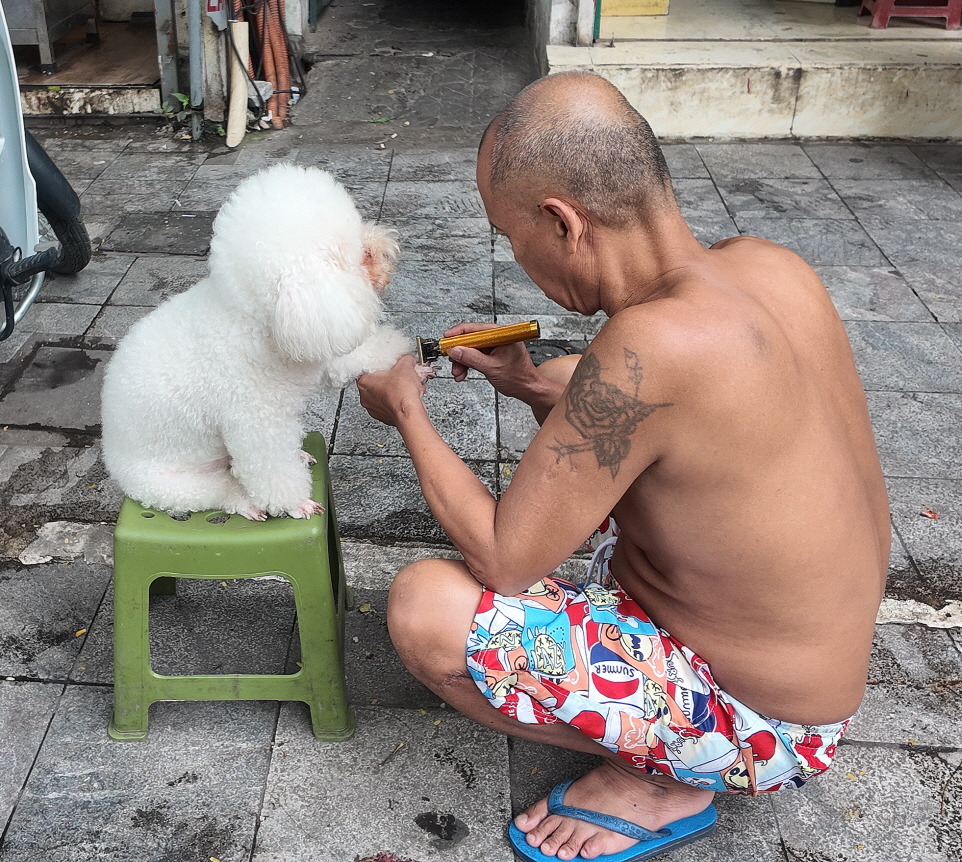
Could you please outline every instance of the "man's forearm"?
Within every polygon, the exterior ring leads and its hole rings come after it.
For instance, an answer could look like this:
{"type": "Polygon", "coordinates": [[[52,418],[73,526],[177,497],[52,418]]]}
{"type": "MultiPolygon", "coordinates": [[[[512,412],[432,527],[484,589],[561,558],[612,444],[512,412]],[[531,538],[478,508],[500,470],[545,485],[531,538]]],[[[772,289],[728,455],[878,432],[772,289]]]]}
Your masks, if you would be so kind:
{"type": "Polygon", "coordinates": [[[440,436],[425,411],[418,405],[400,417],[397,427],[412,459],[425,500],[474,575],[486,586],[495,586],[485,582],[483,573],[492,569],[497,501],[482,482],[440,436]]]}

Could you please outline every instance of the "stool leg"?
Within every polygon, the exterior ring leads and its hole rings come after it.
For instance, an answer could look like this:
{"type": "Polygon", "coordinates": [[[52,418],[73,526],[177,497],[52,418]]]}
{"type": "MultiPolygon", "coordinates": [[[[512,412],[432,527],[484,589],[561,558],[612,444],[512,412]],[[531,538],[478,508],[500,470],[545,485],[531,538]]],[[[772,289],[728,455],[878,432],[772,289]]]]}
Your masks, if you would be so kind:
{"type": "Polygon", "coordinates": [[[331,580],[326,566],[318,566],[319,571],[288,574],[294,586],[297,621],[301,646],[301,668],[298,675],[302,677],[302,696],[310,709],[314,738],[326,740],[342,740],[350,738],[354,732],[354,715],[348,703],[344,667],[343,630],[343,615],[335,605],[331,580]]]}
{"type": "Polygon", "coordinates": [[[148,630],[150,581],[137,577],[117,576],[116,572],[125,572],[123,565],[115,563],[114,608],[114,709],[108,732],[112,739],[126,741],[135,741],[146,739],[148,727],[148,709],[150,704],[148,679],[151,674],[148,630]]]}

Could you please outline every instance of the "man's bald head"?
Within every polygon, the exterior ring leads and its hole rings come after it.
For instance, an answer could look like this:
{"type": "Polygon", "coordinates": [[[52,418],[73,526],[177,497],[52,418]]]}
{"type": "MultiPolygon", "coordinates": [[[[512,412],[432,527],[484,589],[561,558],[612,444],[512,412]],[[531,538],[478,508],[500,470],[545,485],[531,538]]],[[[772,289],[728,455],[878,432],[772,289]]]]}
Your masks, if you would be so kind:
{"type": "Polygon", "coordinates": [[[546,194],[565,192],[590,210],[601,223],[618,228],[674,205],[667,164],[649,125],[616,88],[598,75],[572,72],[553,75],[530,84],[492,121],[482,141],[482,148],[488,146],[490,171],[489,184],[495,192],[509,185],[546,194]]]}

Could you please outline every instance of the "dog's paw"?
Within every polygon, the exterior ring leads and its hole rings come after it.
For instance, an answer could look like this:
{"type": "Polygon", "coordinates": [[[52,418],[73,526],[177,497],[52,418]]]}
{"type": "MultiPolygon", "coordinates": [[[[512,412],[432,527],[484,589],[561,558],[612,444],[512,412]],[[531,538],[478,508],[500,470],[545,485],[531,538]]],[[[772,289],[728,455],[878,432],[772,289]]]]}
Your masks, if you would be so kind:
{"type": "Polygon", "coordinates": [[[238,514],[249,520],[256,521],[265,521],[267,518],[267,513],[263,510],[251,504],[244,504],[237,507],[236,512],[238,514]]]}
{"type": "Polygon", "coordinates": [[[308,518],[315,514],[322,514],[326,511],[324,507],[312,500],[307,500],[296,507],[288,511],[288,515],[293,518],[308,518]]]}
{"type": "Polygon", "coordinates": [[[428,380],[432,379],[437,375],[437,370],[434,366],[427,364],[415,364],[414,369],[418,376],[422,384],[426,384],[428,380]]]}
{"type": "Polygon", "coordinates": [[[312,455],[306,451],[300,450],[299,455],[301,459],[307,466],[311,466],[317,463],[317,459],[312,455]]]}

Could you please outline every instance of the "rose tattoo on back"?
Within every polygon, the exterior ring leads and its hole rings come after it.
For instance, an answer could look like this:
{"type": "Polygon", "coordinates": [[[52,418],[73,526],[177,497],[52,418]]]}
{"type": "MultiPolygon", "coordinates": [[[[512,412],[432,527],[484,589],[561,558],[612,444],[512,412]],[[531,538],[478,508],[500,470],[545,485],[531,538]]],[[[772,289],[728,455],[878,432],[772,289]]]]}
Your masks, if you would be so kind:
{"type": "Polygon", "coordinates": [[[571,425],[585,438],[585,442],[574,444],[558,443],[549,447],[557,456],[557,462],[581,452],[593,451],[599,466],[609,468],[613,479],[617,476],[621,464],[630,451],[631,438],[640,423],[660,407],[671,407],[672,403],[650,404],[638,397],[643,375],[641,365],[635,352],[625,348],[624,353],[630,381],[634,384],[634,393],[629,393],[603,380],[601,364],[595,354],[588,354],[581,359],[568,386],[565,403],[565,415],[571,425]]]}

